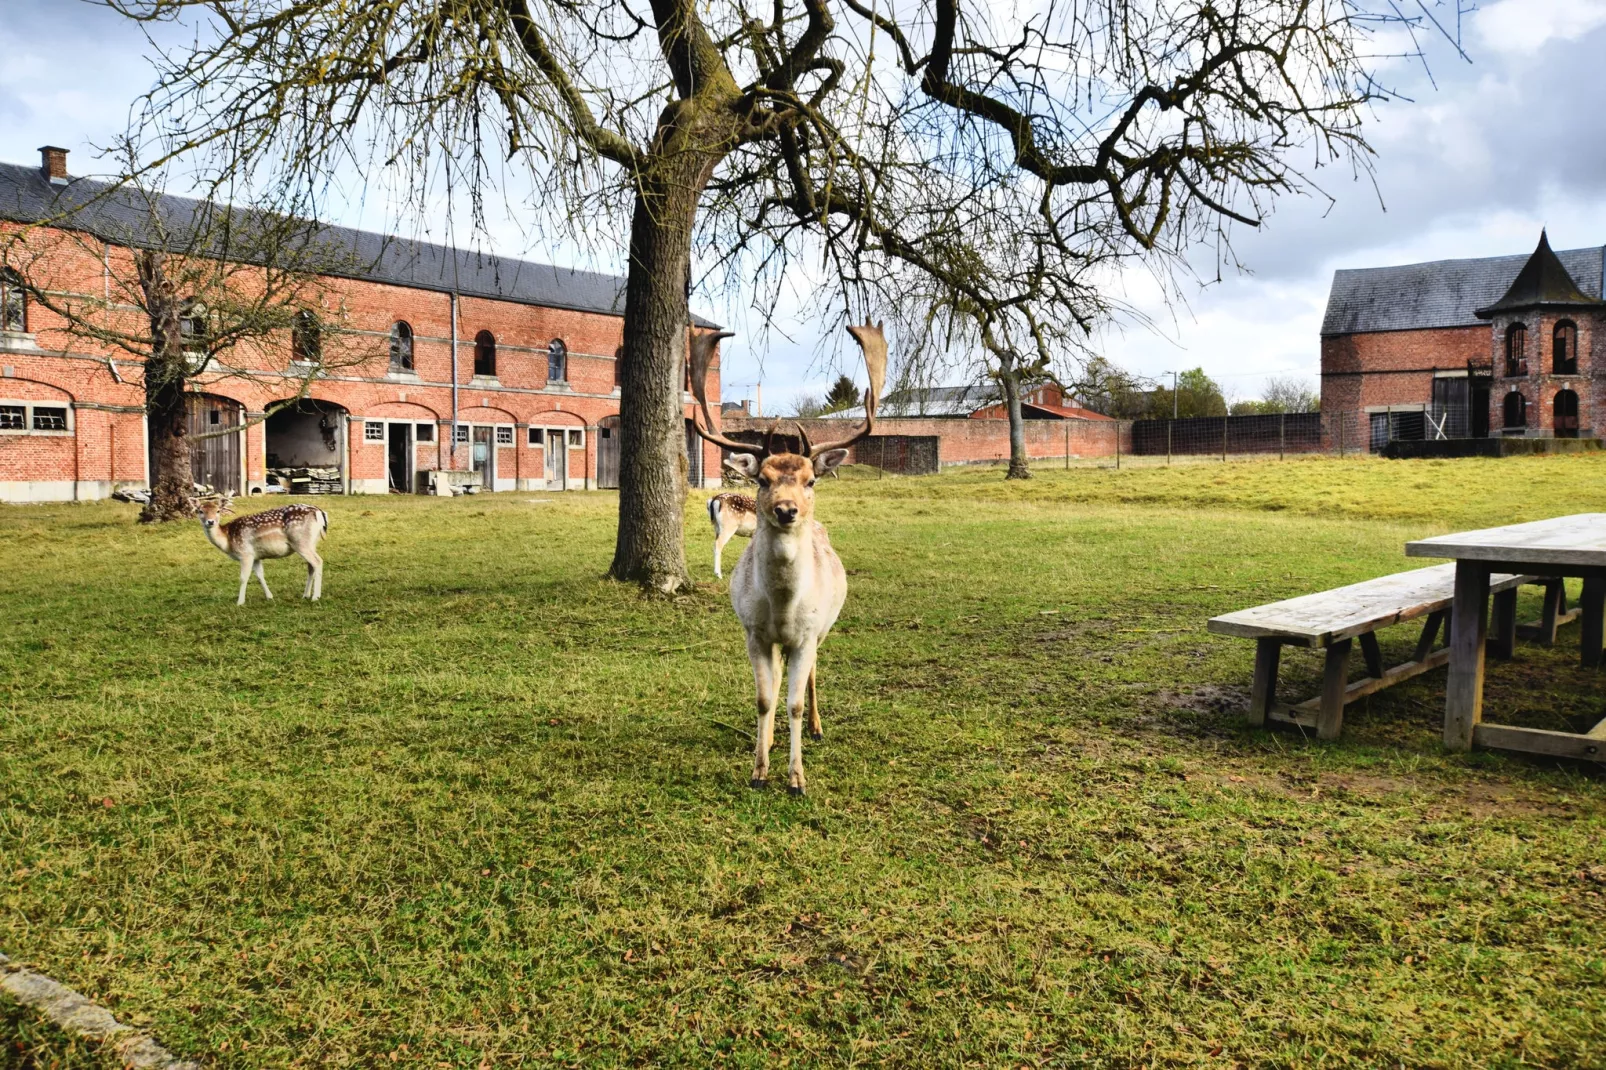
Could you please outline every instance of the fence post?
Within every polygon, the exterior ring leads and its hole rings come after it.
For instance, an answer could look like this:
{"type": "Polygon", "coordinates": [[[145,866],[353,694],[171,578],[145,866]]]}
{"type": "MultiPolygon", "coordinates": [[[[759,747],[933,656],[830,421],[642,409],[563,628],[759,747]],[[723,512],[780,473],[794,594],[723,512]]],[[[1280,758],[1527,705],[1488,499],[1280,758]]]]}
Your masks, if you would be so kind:
{"type": "Polygon", "coordinates": [[[1230,425],[1230,416],[1224,415],[1223,420],[1223,432],[1222,459],[1225,464],[1227,459],[1228,447],[1228,433],[1230,425]]]}
{"type": "Polygon", "coordinates": [[[1286,413],[1280,416],[1279,445],[1279,460],[1285,460],[1286,444],[1286,413]]]}
{"type": "Polygon", "coordinates": [[[1172,441],[1174,421],[1167,421],[1167,466],[1170,466],[1172,462],[1172,452],[1173,448],[1172,441]]]}
{"type": "Polygon", "coordinates": [[[1118,419],[1113,422],[1115,438],[1115,467],[1119,471],[1121,458],[1120,447],[1120,420],[1118,419]]]}

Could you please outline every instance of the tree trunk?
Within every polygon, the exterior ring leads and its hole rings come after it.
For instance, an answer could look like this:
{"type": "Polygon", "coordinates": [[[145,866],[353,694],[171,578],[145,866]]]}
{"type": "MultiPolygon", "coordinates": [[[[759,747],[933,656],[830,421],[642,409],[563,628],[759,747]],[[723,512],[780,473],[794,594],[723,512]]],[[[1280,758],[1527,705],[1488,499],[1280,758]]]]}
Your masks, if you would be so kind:
{"type": "Polygon", "coordinates": [[[136,264],[151,328],[152,350],[144,369],[147,419],[151,458],[150,498],[138,518],[145,523],[182,519],[196,515],[191,502],[193,483],[186,400],[186,357],[180,322],[180,302],[165,274],[165,257],[161,252],[145,251],[139,254],[136,264]]]}
{"type": "Polygon", "coordinates": [[[1002,362],[1000,380],[1004,391],[1005,403],[1009,423],[1010,459],[1006,479],[1031,479],[1026,447],[1020,394],[1018,369],[1011,362],[1002,362]]]}
{"type": "Polygon", "coordinates": [[[194,493],[184,378],[160,367],[154,357],[146,366],[146,405],[151,453],[152,476],[149,500],[140,514],[139,521],[147,523],[187,518],[195,515],[190,499],[194,493]]]}
{"type": "Polygon", "coordinates": [[[626,293],[624,355],[621,383],[620,427],[619,522],[611,576],[670,594],[690,584],[683,543],[683,478],[679,472],[686,441],[681,389],[685,374],[691,237],[699,195],[714,164],[695,153],[661,153],[659,165],[639,184],[633,218],[626,293]]]}

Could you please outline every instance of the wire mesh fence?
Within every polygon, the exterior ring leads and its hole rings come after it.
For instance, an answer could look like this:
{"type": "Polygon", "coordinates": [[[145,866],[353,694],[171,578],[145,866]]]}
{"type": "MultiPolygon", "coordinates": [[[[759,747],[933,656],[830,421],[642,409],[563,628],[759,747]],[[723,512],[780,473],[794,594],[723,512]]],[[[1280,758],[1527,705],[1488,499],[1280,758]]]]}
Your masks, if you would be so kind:
{"type": "Polygon", "coordinates": [[[1362,456],[1374,451],[1368,436],[1367,413],[1329,413],[1268,414],[1127,421],[1099,421],[1066,437],[1067,449],[1053,453],[1032,449],[1034,464],[1061,462],[1066,466],[1120,467],[1282,458],[1313,455],[1362,456]]]}

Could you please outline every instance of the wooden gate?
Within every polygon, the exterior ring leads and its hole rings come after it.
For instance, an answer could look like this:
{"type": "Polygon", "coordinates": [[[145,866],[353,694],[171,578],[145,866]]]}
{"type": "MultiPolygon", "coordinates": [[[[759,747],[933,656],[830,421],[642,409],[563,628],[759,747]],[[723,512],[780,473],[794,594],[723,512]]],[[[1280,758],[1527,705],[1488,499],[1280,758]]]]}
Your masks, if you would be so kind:
{"type": "Polygon", "coordinates": [[[597,486],[602,489],[617,489],[619,485],[619,476],[621,452],[620,441],[620,417],[616,415],[604,418],[598,422],[597,459],[597,486]]]}
{"type": "Polygon", "coordinates": [[[243,406],[231,400],[209,394],[192,394],[187,397],[188,431],[190,436],[192,479],[195,483],[208,486],[218,493],[241,494],[241,426],[243,422],[243,406]]]}

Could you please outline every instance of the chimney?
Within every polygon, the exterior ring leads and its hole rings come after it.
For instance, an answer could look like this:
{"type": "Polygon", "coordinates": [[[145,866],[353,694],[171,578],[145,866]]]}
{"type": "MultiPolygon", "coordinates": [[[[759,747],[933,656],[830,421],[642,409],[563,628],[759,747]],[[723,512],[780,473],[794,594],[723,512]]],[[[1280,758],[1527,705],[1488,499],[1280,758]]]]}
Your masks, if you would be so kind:
{"type": "Polygon", "coordinates": [[[41,165],[41,173],[47,180],[53,184],[65,185],[68,180],[66,165],[67,149],[48,145],[40,147],[41,165]]]}

